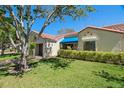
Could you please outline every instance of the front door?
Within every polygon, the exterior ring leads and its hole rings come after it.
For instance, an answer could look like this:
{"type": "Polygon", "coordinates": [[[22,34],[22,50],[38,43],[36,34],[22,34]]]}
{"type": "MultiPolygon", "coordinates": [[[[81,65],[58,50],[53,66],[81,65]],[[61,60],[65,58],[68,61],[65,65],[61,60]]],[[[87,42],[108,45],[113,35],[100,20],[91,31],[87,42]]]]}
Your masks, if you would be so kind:
{"type": "Polygon", "coordinates": [[[43,44],[39,44],[39,56],[43,56],[43,44]]]}

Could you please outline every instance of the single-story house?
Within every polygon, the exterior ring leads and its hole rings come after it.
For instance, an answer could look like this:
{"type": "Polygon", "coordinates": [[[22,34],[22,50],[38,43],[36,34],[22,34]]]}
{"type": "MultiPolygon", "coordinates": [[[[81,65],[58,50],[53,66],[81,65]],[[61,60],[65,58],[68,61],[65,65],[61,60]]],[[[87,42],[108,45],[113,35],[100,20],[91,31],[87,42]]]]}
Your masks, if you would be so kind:
{"type": "Polygon", "coordinates": [[[38,34],[40,34],[36,31],[32,31],[31,33],[31,36],[36,37],[35,43],[36,41],[35,55],[38,56],[46,57],[57,56],[58,50],[61,49],[66,49],[90,51],[108,51],[119,52],[123,52],[124,50],[124,24],[117,24],[119,25],[115,25],[103,27],[92,27],[94,26],[87,27],[79,32],[72,32],[65,34],[57,35],[55,36],[47,34],[42,33],[40,37],[38,34]]]}
{"type": "Polygon", "coordinates": [[[124,51],[124,24],[117,24],[119,25],[115,25],[103,27],[99,28],[101,27],[88,27],[80,31],[78,35],[79,40],[78,41],[78,50],[82,50],[95,51],[111,51],[116,52],[116,51],[120,52],[124,51]]]}
{"type": "Polygon", "coordinates": [[[37,31],[32,31],[30,35],[32,38],[32,36],[37,38],[35,40],[36,45],[35,50],[35,55],[38,56],[46,57],[57,56],[58,50],[61,49],[67,49],[70,45],[71,49],[77,49],[78,40],[77,38],[78,34],[77,32],[73,32],[65,34],[63,34],[55,36],[47,34],[42,33],[40,37],[39,34],[37,31]],[[71,40],[68,39],[70,38],[71,40]]]}

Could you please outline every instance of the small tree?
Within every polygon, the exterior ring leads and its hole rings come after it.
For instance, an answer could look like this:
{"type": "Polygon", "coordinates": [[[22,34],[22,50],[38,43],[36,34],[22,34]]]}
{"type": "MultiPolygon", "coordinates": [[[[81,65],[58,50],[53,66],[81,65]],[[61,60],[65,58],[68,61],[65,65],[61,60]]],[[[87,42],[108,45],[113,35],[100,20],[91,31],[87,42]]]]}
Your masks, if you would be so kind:
{"type": "Polygon", "coordinates": [[[41,25],[41,29],[39,33],[40,36],[48,25],[49,26],[52,23],[56,22],[58,20],[62,20],[66,17],[64,16],[69,16],[75,19],[79,17],[86,16],[84,15],[88,12],[86,11],[91,12],[95,10],[90,6],[85,6],[85,7],[69,5],[70,6],[64,5],[58,6],[60,5],[52,6],[24,6],[20,5],[18,6],[0,6],[2,10],[6,11],[9,15],[9,16],[13,21],[13,25],[16,29],[16,35],[19,42],[20,43],[16,44],[10,34],[9,38],[13,46],[14,47],[18,49],[19,49],[21,55],[21,59],[19,63],[19,71],[25,71],[23,70],[28,69],[27,60],[28,53],[29,47],[29,37],[31,30],[32,26],[35,22],[38,18],[38,20],[42,20],[43,24],[41,25]],[[18,46],[19,48],[16,47],[18,46]]]}

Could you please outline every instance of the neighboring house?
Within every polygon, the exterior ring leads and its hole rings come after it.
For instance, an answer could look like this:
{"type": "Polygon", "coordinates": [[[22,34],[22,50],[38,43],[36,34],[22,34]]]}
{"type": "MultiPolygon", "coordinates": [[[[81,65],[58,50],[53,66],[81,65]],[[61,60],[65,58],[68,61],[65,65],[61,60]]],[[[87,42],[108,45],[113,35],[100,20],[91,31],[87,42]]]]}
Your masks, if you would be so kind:
{"type": "Polygon", "coordinates": [[[120,25],[115,25],[103,27],[102,28],[98,27],[88,27],[79,32],[78,38],[79,36],[78,46],[78,50],[82,50],[95,51],[116,51],[120,52],[124,51],[124,24],[118,24],[120,25]]]}
{"type": "Polygon", "coordinates": [[[77,32],[73,32],[65,34],[63,34],[55,36],[47,34],[42,33],[40,37],[38,34],[40,34],[36,31],[32,31],[30,35],[31,36],[36,37],[35,44],[36,42],[35,54],[36,56],[49,57],[53,56],[57,56],[58,51],[61,47],[62,48],[66,49],[68,47],[66,46],[71,46],[71,48],[75,49],[77,46],[78,40],[76,39],[75,41],[74,39],[67,41],[65,38],[69,37],[74,38],[76,38],[78,34],[77,32]]]}

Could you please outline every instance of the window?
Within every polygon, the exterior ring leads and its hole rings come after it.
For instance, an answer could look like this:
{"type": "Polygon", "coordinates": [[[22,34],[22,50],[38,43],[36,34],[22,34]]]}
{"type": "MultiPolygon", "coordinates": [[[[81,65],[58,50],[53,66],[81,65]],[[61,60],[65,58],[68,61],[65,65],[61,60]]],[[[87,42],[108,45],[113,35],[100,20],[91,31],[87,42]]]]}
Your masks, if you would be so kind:
{"type": "Polygon", "coordinates": [[[64,43],[62,44],[61,45],[61,49],[67,49],[76,50],[77,48],[77,43],[64,43]]]}
{"type": "Polygon", "coordinates": [[[84,50],[91,51],[96,51],[96,44],[95,43],[97,42],[93,41],[85,41],[83,47],[84,50]]]}

